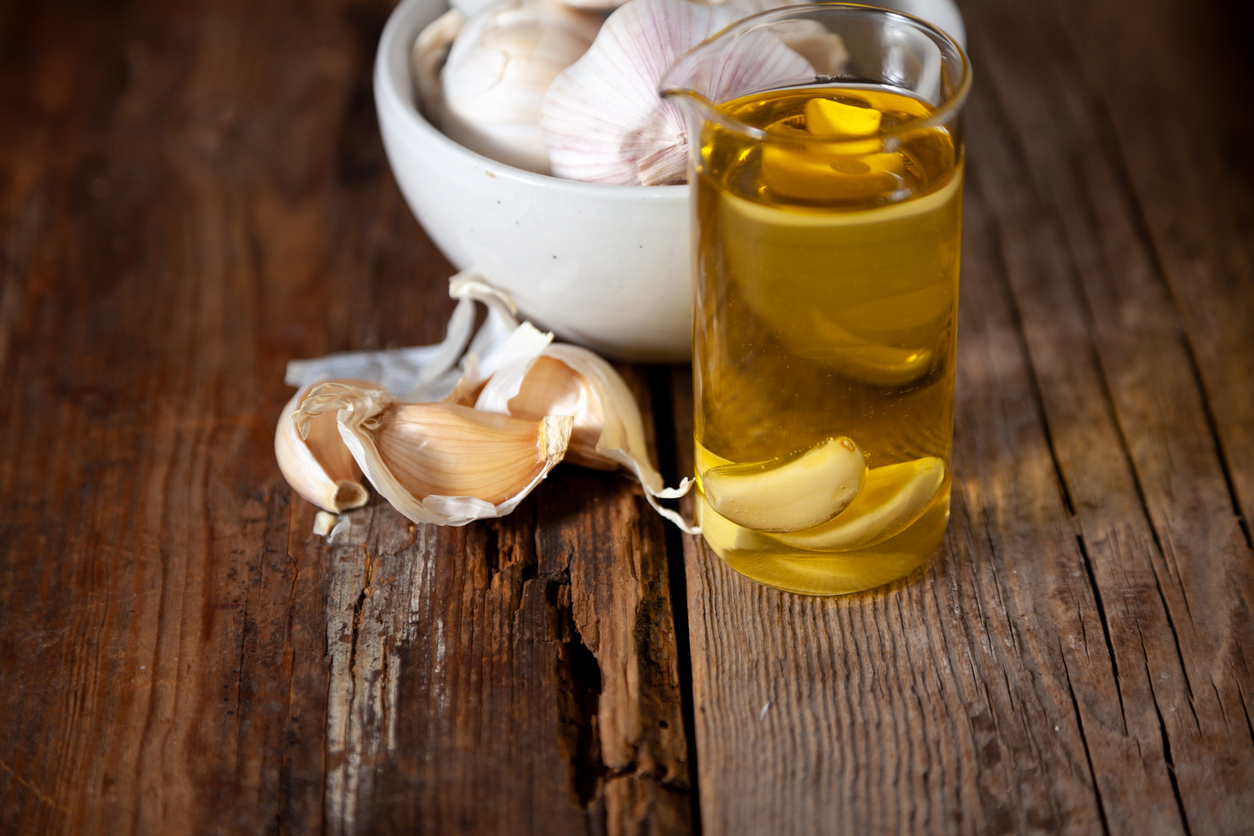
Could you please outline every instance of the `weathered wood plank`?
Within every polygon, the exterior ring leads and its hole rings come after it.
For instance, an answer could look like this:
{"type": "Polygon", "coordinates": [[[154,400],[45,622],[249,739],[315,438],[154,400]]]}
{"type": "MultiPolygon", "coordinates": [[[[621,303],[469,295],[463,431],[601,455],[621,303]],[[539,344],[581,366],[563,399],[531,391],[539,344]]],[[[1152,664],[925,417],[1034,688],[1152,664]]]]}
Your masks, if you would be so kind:
{"type": "MultiPolygon", "coordinates": [[[[1176,799],[1191,826],[1206,832],[1240,832],[1254,814],[1254,741],[1248,723],[1231,724],[1244,713],[1242,692],[1250,686],[1242,649],[1253,647],[1254,560],[1233,504],[1205,390],[1199,384],[1181,317],[1153,257],[1153,242],[1138,235],[1138,207],[1116,150],[1066,41],[1065,29],[1046,6],[976,9],[977,30],[986,25],[985,56],[1002,130],[985,122],[972,125],[973,151],[984,165],[978,185],[997,219],[997,236],[1028,344],[1060,468],[1072,498],[1100,600],[1113,604],[1114,647],[1121,679],[1131,678],[1139,695],[1148,687],[1154,699],[1131,701],[1143,713],[1137,748],[1161,737],[1176,799]]],[[[1238,312],[1254,298],[1253,275],[1225,290],[1212,287],[1207,299],[1238,312]]],[[[1144,800],[1121,779],[1106,778],[1105,800],[1117,797],[1122,810],[1144,809],[1144,800]]],[[[1254,339],[1250,330],[1222,332],[1215,321],[1209,339],[1234,342],[1254,339]]]]}
{"type": "MultiPolygon", "coordinates": [[[[1254,113],[1229,103],[1245,99],[1254,67],[1248,36],[1254,25],[1249,6],[1237,3],[1194,4],[1177,0],[1158,0],[1138,6],[1135,15],[1120,14],[1117,4],[1055,4],[1088,95],[1087,105],[1105,132],[1104,145],[1118,150],[1124,180],[1136,199],[1138,230],[1152,261],[1152,271],[1177,312],[1190,358],[1194,363],[1235,502],[1243,518],[1247,545],[1254,512],[1254,401],[1250,382],[1254,375],[1254,213],[1249,196],[1254,188],[1254,166],[1245,152],[1254,133],[1254,113]],[[1109,36],[1117,30],[1133,35],[1109,36]]],[[[1251,697],[1248,661],[1241,685],[1248,705],[1251,697]]]]}
{"type": "Polygon", "coordinates": [[[331,611],[327,640],[331,660],[328,715],[326,814],[336,832],[688,832],[690,791],[661,525],[635,486],[619,475],[560,470],[509,519],[453,530],[407,525],[388,508],[354,513],[350,541],[332,549],[331,611]]]}
{"type": "MultiPolygon", "coordinates": [[[[268,451],[285,359],[345,348],[434,341],[447,315],[446,265],[417,228],[387,176],[370,109],[369,68],[386,1],[94,5],[67,1],[0,5],[0,389],[0,717],[0,825],[21,833],[113,830],[687,832],[693,823],[663,533],[632,486],[614,475],[559,471],[512,519],[445,533],[409,524],[379,504],[355,513],[349,538],[329,547],[309,535],[313,511],[281,485],[268,451]]],[[[973,108],[953,523],[943,552],[926,570],[884,591],[826,603],[773,593],[748,584],[690,541],[686,578],[704,830],[722,832],[1239,832],[1251,818],[1251,560],[1248,521],[1254,510],[1252,170],[1242,152],[1253,118],[1240,102],[1252,69],[1227,9],[1171,1],[1017,5],[965,2],[980,80],[973,108]]],[[[687,451],[685,378],[675,391],[680,451],[687,451]]]]}
{"type": "Polygon", "coordinates": [[[0,386],[0,601],[9,613],[0,625],[0,827],[18,832],[409,832],[668,833],[689,831],[691,802],[663,531],[631,482],[611,474],[561,473],[509,520],[450,531],[414,526],[378,503],[355,513],[348,538],[329,547],[309,534],[314,510],[290,494],[272,461],[272,425],[289,393],[280,383],[286,360],[340,349],[433,342],[452,308],[443,291],[450,268],[420,231],[388,175],[371,105],[370,67],[389,2],[159,4],[139,1],[105,9],[77,2],[0,6],[0,386]]]}

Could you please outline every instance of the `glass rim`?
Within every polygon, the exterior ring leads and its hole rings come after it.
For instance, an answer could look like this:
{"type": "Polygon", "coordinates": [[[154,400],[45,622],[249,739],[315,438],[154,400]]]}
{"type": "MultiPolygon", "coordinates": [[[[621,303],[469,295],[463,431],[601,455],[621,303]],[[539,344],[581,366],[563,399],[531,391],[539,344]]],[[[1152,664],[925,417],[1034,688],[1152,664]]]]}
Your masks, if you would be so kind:
{"type": "MultiPolygon", "coordinates": [[[[802,20],[813,19],[813,12],[822,15],[843,14],[847,12],[869,13],[875,16],[895,17],[922,31],[935,41],[948,45],[955,51],[961,62],[962,73],[958,84],[939,106],[927,116],[912,118],[860,139],[887,138],[936,126],[945,122],[964,105],[972,85],[972,67],[965,49],[943,29],[928,21],[911,14],[894,9],[857,3],[823,3],[800,4],[763,11],[736,21],[714,33],[679,56],[662,76],[658,92],[665,99],[680,96],[697,99],[705,104],[718,118],[712,119],[724,127],[758,139],[778,136],[758,127],[745,123],[727,114],[718,103],[687,87],[661,84],[676,66],[707,46],[730,35],[738,35],[762,24],[793,19],[802,20]]],[[[838,140],[834,135],[819,135],[805,137],[787,137],[792,142],[816,142],[851,141],[847,137],[838,140]]],[[[841,81],[834,79],[830,82],[816,82],[812,85],[785,86],[774,89],[785,90],[824,85],[839,86],[841,81]]],[[[874,81],[860,81],[851,83],[873,85],[874,81]]]]}

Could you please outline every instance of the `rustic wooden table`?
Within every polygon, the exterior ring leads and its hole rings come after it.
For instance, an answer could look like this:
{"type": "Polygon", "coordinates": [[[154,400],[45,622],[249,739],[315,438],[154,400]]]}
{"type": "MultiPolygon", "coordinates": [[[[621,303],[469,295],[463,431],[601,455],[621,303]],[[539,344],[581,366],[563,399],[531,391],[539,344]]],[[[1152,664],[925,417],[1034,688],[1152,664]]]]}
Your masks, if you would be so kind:
{"type": "MultiPolygon", "coordinates": [[[[270,451],[286,360],[343,349],[430,343],[443,336],[450,269],[409,214],[387,169],[373,114],[369,71],[387,0],[0,3],[0,831],[20,833],[1021,833],[1254,833],[1254,184],[1254,28],[1247,4],[1182,0],[963,0],[978,81],[971,100],[952,522],[943,548],[925,569],[883,590],[827,601],[757,587],[658,521],[626,478],[562,467],[509,519],[447,530],[412,525],[381,502],[353,513],[349,538],[330,547],[310,533],[315,511],[284,485],[270,451]]],[[[650,412],[662,466],[672,483],[688,459],[689,376],[682,368],[624,368],[650,412]]]]}

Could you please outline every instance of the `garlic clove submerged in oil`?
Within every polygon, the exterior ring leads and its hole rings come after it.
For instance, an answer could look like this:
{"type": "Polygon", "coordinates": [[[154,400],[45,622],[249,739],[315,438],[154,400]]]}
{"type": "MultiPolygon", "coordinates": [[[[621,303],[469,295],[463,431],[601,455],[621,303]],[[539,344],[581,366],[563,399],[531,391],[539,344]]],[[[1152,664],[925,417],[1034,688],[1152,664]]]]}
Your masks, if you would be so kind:
{"type": "Polygon", "coordinates": [[[327,415],[333,415],[343,442],[377,491],[404,515],[416,522],[461,526],[477,519],[497,517],[510,513],[562,458],[568,445],[573,419],[569,416],[551,416],[532,422],[444,403],[401,403],[381,389],[331,383],[315,386],[294,416],[299,429],[327,415]]]}
{"type": "Polygon", "coordinates": [[[867,471],[863,450],[850,437],[828,438],[805,451],[770,461],[719,465],[701,474],[700,484],[706,500],[714,511],[732,523],[762,532],[792,532],[810,529],[828,522],[845,510],[862,490],[867,471]]]}
{"type": "Polygon", "coordinates": [[[875,545],[899,534],[920,518],[940,496],[946,472],[944,460],[934,457],[925,457],[917,460],[879,467],[868,471],[863,488],[844,510],[830,521],[812,529],[769,535],[774,539],[795,547],[822,552],[859,549],[875,545]]]}

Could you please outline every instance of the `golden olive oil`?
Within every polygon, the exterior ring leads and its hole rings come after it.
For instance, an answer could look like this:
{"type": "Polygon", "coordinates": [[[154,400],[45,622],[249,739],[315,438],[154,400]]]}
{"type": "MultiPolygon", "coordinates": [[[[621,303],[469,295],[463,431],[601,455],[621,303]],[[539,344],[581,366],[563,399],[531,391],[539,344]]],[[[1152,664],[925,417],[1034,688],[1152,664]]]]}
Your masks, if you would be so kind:
{"type": "MultiPolygon", "coordinates": [[[[770,469],[836,437],[849,437],[864,451],[868,469],[861,493],[846,507],[834,501],[832,521],[807,531],[782,533],[741,527],[717,515],[703,494],[699,501],[706,540],[735,570],[771,586],[811,594],[838,594],[870,588],[903,576],[924,562],[938,547],[947,523],[961,214],[962,150],[947,128],[928,124],[931,106],[895,91],[873,86],[786,89],[735,100],[718,107],[727,117],[760,130],[757,136],[707,120],[694,181],[697,275],[694,336],[695,422],[698,485],[711,467],[735,466],[728,474],[770,469]]],[[[801,496],[809,487],[803,475],[789,488],[801,496]]]]}

